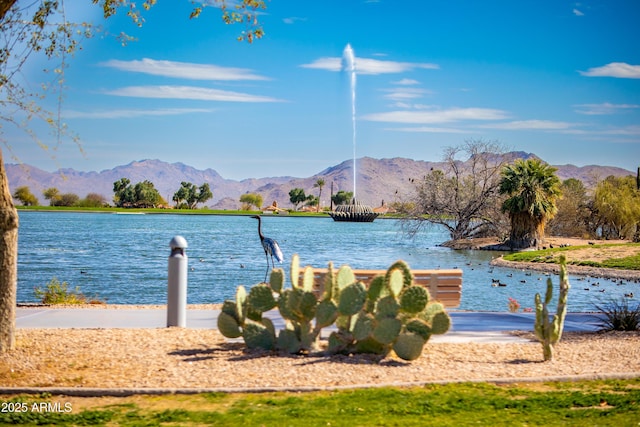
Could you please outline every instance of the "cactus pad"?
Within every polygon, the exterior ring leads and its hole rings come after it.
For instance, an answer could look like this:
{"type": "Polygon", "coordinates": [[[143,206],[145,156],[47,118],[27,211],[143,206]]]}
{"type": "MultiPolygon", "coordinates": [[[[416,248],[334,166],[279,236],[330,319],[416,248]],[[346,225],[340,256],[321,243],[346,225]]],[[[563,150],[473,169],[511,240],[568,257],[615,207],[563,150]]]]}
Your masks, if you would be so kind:
{"type": "Polygon", "coordinates": [[[322,328],[327,327],[331,325],[335,322],[338,315],[338,310],[335,304],[330,300],[324,300],[318,304],[316,311],[316,328],[322,328]]]}
{"type": "Polygon", "coordinates": [[[434,334],[444,334],[450,329],[451,321],[449,316],[446,312],[442,311],[437,313],[432,317],[431,324],[431,332],[434,334]]]}
{"type": "Polygon", "coordinates": [[[301,349],[301,343],[296,334],[295,331],[289,329],[281,330],[277,340],[277,347],[282,350],[286,351],[288,353],[293,354],[298,353],[301,349]]]}
{"type": "Polygon", "coordinates": [[[242,335],[242,331],[237,321],[234,317],[223,311],[219,313],[217,321],[217,327],[222,335],[228,338],[237,338],[242,335]]]}
{"type": "Polygon", "coordinates": [[[386,286],[389,292],[395,297],[399,295],[402,290],[404,286],[404,277],[402,271],[397,269],[394,269],[389,271],[385,277],[386,286]]]}
{"type": "Polygon", "coordinates": [[[269,285],[265,284],[259,284],[251,288],[248,295],[246,300],[249,308],[252,310],[260,312],[264,312],[268,311],[272,309],[276,306],[276,301],[273,295],[272,289],[269,285]]]}
{"type": "Polygon", "coordinates": [[[237,323],[241,323],[240,320],[240,315],[237,310],[237,306],[235,301],[229,300],[225,300],[222,305],[221,312],[225,313],[235,319],[237,323]]]}
{"type": "Polygon", "coordinates": [[[239,285],[236,291],[236,309],[239,316],[239,323],[244,323],[245,319],[245,311],[244,307],[246,300],[247,295],[246,290],[243,285],[239,285]]]}
{"type": "Polygon", "coordinates": [[[410,361],[419,358],[422,353],[425,341],[421,336],[413,333],[401,333],[398,337],[393,346],[393,349],[397,356],[402,359],[410,361]]]}
{"type": "Polygon", "coordinates": [[[358,282],[349,285],[342,289],[339,299],[338,310],[341,315],[351,316],[356,314],[361,311],[366,300],[367,293],[366,289],[362,283],[358,282]]]}
{"type": "Polygon", "coordinates": [[[418,313],[424,310],[429,300],[429,293],[423,286],[413,285],[404,288],[400,295],[400,306],[401,310],[407,313],[414,314],[418,313]]]}
{"type": "Polygon", "coordinates": [[[268,328],[261,324],[250,322],[245,325],[243,332],[243,337],[246,344],[249,349],[255,349],[272,350],[275,345],[275,337],[268,328]]]}
{"type": "Polygon", "coordinates": [[[378,319],[386,318],[387,317],[394,318],[398,315],[400,308],[399,304],[393,296],[389,295],[379,300],[376,307],[376,312],[375,317],[378,319]]]}
{"type": "Polygon", "coordinates": [[[314,283],[315,279],[313,269],[311,266],[307,266],[304,271],[303,280],[303,282],[301,288],[306,292],[312,292],[314,287],[314,283]]]}
{"type": "Polygon", "coordinates": [[[430,337],[432,333],[431,328],[425,321],[419,319],[414,319],[409,322],[405,327],[407,332],[411,332],[416,334],[422,337],[426,342],[430,337]]]}
{"type": "Polygon", "coordinates": [[[355,340],[363,340],[370,336],[373,331],[374,325],[374,319],[372,315],[362,312],[361,312],[358,317],[354,326],[353,335],[355,340]]]}
{"type": "Polygon", "coordinates": [[[355,274],[351,268],[346,265],[342,265],[338,271],[336,278],[336,283],[339,291],[343,290],[346,287],[356,282],[355,274]]]}
{"type": "Polygon", "coordinates": [[[299,261],[299,256],[298,254],[294,254],[291,259],[290,278],[293,288],[297,288],[298,286],[300,272],[299,261]]]}
{"type": "Polygon", "coordinates": [[[397,339],[402,327],[402,323],[399,319],[393,318],[385,318],[380,320],[376,326],[373,331],[372,336],[375,340],[383,344],[387,345],[393,343],[397,339]]]}
{"type": "Polygon", "coordinates": [[[279,293],[283,290],[284,286],[285,277],[284,270],[280,268],[274,268],[271,272],[270,279],[270,283],[271,288],[274,292],[279,293]]]}

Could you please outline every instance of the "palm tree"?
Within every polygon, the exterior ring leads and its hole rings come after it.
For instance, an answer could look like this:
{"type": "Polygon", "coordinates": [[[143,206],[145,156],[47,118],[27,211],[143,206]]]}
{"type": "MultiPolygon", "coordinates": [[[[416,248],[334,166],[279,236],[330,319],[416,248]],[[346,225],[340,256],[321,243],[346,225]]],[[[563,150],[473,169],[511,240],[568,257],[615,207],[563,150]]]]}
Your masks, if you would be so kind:
{"type": "Polygon", "coordinates": [[[318,213],[320,208],[321,202],[321,197],[322,189],[325,184],[325,180],[322,178],[318,178],[314,186],[319,188],[319,193],[318,200],[317,211],[318,213]]]}
{"type": "Polygon", "coordinates": [[[508,197],[502,204],[502,210],[509,215],[511,223],[510,240],[509,244],[513,248],[526,248],[534,246],[543,241],[545,224],[557,213],[556,201],[560,195],[560,179],[554,174],[557,169],[543,163],[538,159],[523,160],[519,159],[512,164],[505,166],[502,171],[499,192],[508,197]]]}

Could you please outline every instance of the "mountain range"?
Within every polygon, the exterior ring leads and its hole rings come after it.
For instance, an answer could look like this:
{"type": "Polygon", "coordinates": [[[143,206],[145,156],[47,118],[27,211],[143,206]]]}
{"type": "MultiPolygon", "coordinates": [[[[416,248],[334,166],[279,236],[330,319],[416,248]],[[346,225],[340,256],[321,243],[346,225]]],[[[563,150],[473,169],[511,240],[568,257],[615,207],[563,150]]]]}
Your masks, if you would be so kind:
{"type": "MultiPolygon", "coordinates": [[[[123,178],[128,178],[132,184],[146,180],[151,181],[165,199],[169,202],[183,181],[199,185],[209,183],[214,198],[206,204],[213,209],[236,209],[240,207],[239,196],[248,192],[262,194],[265,206],[277,201],[279,207],[287,208],[292,206],[289,200],[289,191],[294,188],[303,188],[306,194],[318,195],[318,189],[313,186],[320,177],[326,183],[322,191],[321,206],[328,206],[332,185],[334,193],[340,190],[353,191],[353,160],[347,160],[305,178],[285,176],[236,180],[226,179],[213,169],[200,170],[182,163],[168,163],[163,161],[146,159],[98,172],[85,172],[72,169],[60,169],[54,172],[48,172],[26,164],[7,164],[6,169],[11,190],[21,186],[28,186],[33,194],[44,204],[42,193],[47,188],[55,187],[62,193],[74,193],[83,198],[89,193],[99,193],[110,201],[113,196],[113,183],[123,178]]],[[[432,169],[443,168],[443,162],[418,161],[406,158],[377,159],[364,157],[356,160],[357,199],[375,207],[383,203],[401,200],[411,192],[413,187],[410,180],[424,176],[432,169]]],[[[595,179],[601,179],[609,175],[622,176],[633,174],[632,172],[618,167],[590,165],[580,167],[568,164],[553,166],[558,169],[556,173],[561,180],[575,178],[584,182],[587,187],[593,186],[595,179]]],[[[521,158],[538,158],[533,153],[512,152],[506,154],[510,159],[521,158]]]]}

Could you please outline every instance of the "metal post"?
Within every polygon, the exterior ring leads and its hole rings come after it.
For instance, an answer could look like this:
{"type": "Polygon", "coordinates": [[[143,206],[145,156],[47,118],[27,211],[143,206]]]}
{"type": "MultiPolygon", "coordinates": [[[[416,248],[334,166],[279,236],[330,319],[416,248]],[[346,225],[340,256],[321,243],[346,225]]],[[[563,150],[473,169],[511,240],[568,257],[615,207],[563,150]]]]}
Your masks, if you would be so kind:
{"type": "Polygon", "coordinates": [[[187,290],[188,260],[185,250],[188,246],[186,240],[181,236],[175,236],[170,243],[171,253],[168,259],[168,293],[167,316],[167,327],[175,326],[180,327],[186,327],[186,312],[187,290]]]}

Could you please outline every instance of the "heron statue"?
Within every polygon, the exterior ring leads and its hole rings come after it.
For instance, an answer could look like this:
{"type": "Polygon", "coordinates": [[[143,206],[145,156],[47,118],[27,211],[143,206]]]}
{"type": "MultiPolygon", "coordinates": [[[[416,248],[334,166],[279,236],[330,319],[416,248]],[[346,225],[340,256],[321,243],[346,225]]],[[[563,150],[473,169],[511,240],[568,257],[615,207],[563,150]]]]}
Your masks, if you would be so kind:
{"type": "Polygon", "coordinates": [[[267,268],[264,281],[266,282],[269,269],[269,257],[271,257],[271,262],[272,268],[275,267],[274,261],[274,257],[281,264],[283,260],[283,255],[281,250],[277,242],[273,239],[264,236],[261,230],[261,216],[257,215],[250,217],[258,220],[258,233],[262,246],[264,250],[267,261],[267,268]]]}

